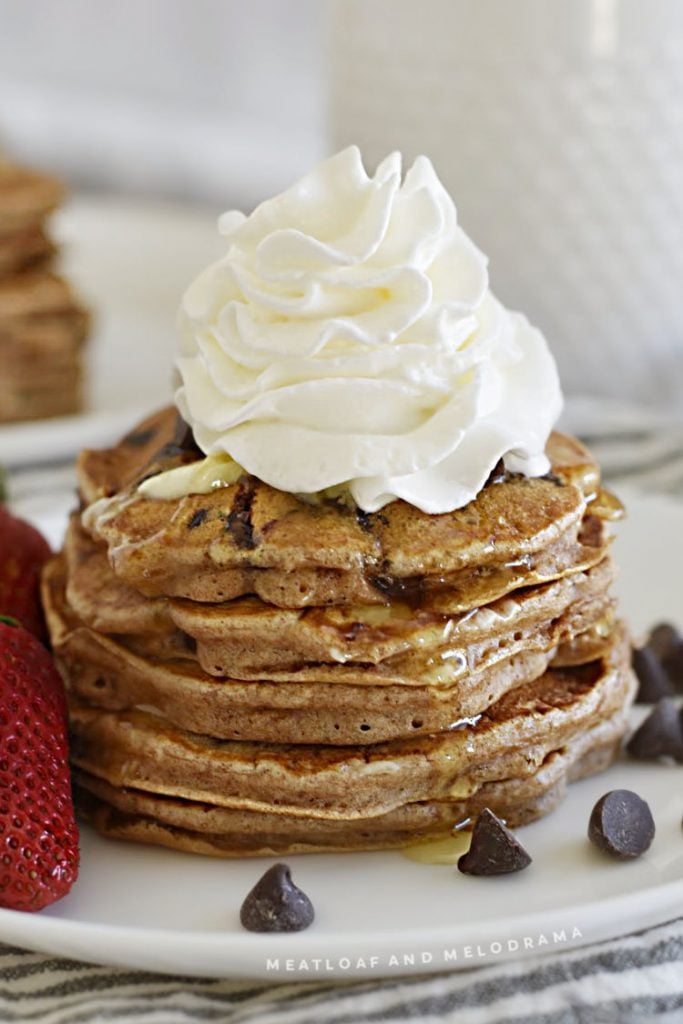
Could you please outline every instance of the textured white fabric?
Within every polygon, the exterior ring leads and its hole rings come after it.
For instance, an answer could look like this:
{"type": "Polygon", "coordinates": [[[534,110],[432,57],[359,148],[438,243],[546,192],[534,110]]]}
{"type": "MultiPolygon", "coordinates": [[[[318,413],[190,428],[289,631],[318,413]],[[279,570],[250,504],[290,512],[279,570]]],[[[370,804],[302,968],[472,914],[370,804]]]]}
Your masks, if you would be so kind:
{"type": "Polygon", "coordinates": [[[492,289],[508,307],[520,309],[543,330],[556,357],[565,393],[589,392],[683,410],[683,332],[681,216],[683,208],[683,120],[679,114],[683,78],[683,7],[678,0],[575,0],[563,4],[537,0],[337,0],[333,39],[331,123],[333,147],[359,143],[369,166],[397,147],[409,158],[426,152],[456,203],[460,224],[490,258],[492,289]]]}

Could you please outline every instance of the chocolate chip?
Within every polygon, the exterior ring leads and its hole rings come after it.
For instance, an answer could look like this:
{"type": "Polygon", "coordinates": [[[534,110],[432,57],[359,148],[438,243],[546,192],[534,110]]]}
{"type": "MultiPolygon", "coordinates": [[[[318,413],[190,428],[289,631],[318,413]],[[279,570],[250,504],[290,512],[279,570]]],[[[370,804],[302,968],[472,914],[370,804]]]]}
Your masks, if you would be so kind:
{"type": "Polygon", "coordinates": [[[491,470],[487,479],[484,485],[486,487],[491,485],[506,482],[507,476],[504,461],[501,457],[491,470]]]}
{"type": "Polygon", "coordinates": [[[359,508],[357,508],[355,512],[357,522],[361,528],[366,532],[372,532],[373,528],[373,521],[370,514],[359,508]]]}
{"type": "Polygon", "coordinates": [[[314,918],[314,908],[309,898],[292,882],[290,870],[286,864],[278,863],[271,867],[260,879],[246,897],[240,910],[240,920],[245,929],[255,932],[289,932],[303,930],[311,924],[314,918]]]}
{"type": "Polygon", "coordinates": [[[425,579],[421,576],[401,578],[387,575],[369,577],[369,583],[389,599],[403,602],[415,607],[423,602],[425,594],[425,579]]]}
{"type": "Polygon", "coordinates": [[[588,836],[591,842],[604,852],[618,859],[626,860],[638,857],[648,849],[655,835],[655,824],[648,804],[635,793],[628,790],[615,790],[607,793],[597,802],[591,814],[588,830],[588,836]]]}
{"type": "Polygon", "coordinates": [[[646,644],[643,648],[635,648],[632,653],[632,665],[639,682],[639,686],[636,697],[636,703],[654,704],[661,698],[672,694],[673,689],[669,676],[652,647],[646,644]]]}
{"type": "Polygon", "coordinates": [[[564,486],[564,481],[558,475],[551,471],[540,478],[553,483],[557,486],[564,486]]]}
{"type": "Polygon", "coordinates": [[[232,507],[226,521],[226,528],[233,538],[237,547],[248,550],[253,550],[257,545],[254,537],[253,526],[251,519],[253,502],[255,497],[255,486],[256,482],[253,477],[245,476],[240,479],[232,507]]]}
{"type": "Polygon", "coordinates": [[[653,650],[669,677],[673,691],[683,694],[683,638],[676,627],[668,623],[660,623],[653,628],[646,645],[653,650]]]}
{"type": "Polygon", "coordinates": [[[660,699],[648,716],[630,738],[626,746],[627,752],[633,757],[640,760],[653,760],[662,757],[669,757],[683,764],[683,726],[679,711],[674,700],[668,696],[660,699]]]}
{"type": "Polygon", "coordinates": [[[191,653],[196,654],[197,650],[197,642],[196,638],[192,637],[184,633],[180,633],[181,642],[185,649],[191,653]]]}
{"type": "Polygon", "coordinates": [[[668,674],[676,693],[683,694],[683,642],[663,658],[662,664],[668,674]]]}
{"type": "Polygon", "coordinates": [[[354,621],[346,628],[343,634],[344,639],[348,641],[353,641],[368,627],[363,622],[354,621]]]}
{"type": "Polygon", "coordinates": [[[485,876],[512,873],[526,868],[531,862],[531,857],[504,823],[486,807],[478,816],[474,826],[469,851],[458,859],[458,869],[465,874],[485,876]]]}
{"type": "Polygon", "coordinates": [[[636,699],[637,703],[654,703],[662,697],[677,693],[683,693],[683,638],[675,626],[662,621],[653,628],[645,645],[633,652],[633,666],[640,684],[636,699]]]}
{"type": "Polygon", "coordinates": [[[662,621],[652,628],[646,645],[651,648],[660,660],[664,658],[681,640],[678,630],[671,624],[662,621]]]}
{"type": "Polygon", "coordinates": [[[189,530],[193,530],[203,524],[208,514],[208,508],[199,508],[194,513],[186,526],[189,530]]]}

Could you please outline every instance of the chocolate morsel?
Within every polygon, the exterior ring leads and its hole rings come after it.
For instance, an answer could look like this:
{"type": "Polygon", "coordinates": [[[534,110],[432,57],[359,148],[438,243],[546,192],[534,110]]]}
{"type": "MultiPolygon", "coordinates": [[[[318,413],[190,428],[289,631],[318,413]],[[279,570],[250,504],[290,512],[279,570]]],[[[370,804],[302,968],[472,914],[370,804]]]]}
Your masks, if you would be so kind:
{"type": "Polygon", "coordinates": [[[655,653],[668,676],[674,692],[683,693],[683,637],[675,626],[669,623],[663,622],[656,625],[651,632],[647,644],[655,653]]]}
{"type": "Polygon", "coordinates": [[[630,738],[626,746],[628,754],[638,760],[653,760],[663,757],[671,757],[679,763],[683,763],[683,726],[680,713],[672,697],[663,697],[657,703],[648,716],[630,738]]]}
{"type": "Polygon", "coordinates": [[[473,830],[469,851],[461,856],[458,861],[458,869],[465,874],[485,876],[512,873],[526,868],[531,862],[532,858],[502,821],[486,807],[477,817],[473,830]]]}
{"type": "Polygon", "coordinates": [[[589,820],[588,835],[591,842],[601,850],[617,859],[623,860],[632,859],[639,856],[649,848],[655,835],[655,824],[648,804],[635,793],[628,790],[614,790],[603,795],[594,807],[589,820]]]}
{"type": "Polygon", "coordinates": [[[639,682],[639,686],[636,697],[636,703],[654,704],[662,697],[670,696],[673,692],[673,688],[670,678],[654,648],[648,643],[641,648],[635,648],[632,653],[632,665],[639,682]]]}
{"type": "Polygon", "coordinates": [[[292,882],[290,870],[286,864],[278,863],[269,868],[248,894],[243,902],[240,913],[240,920],[245,929],[255,932],[290,932],[303,930],[311,924],[314,918],[314,908],[309,898],[292,882]]]}

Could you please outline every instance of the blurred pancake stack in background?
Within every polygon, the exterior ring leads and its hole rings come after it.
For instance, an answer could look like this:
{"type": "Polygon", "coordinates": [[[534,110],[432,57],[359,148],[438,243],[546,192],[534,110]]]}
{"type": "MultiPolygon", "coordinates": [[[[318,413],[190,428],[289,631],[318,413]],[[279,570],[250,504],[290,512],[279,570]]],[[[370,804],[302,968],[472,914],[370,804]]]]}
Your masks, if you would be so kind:
{"type": "Polygon", "coordinates": [[[78,412],[82,403],[82,350],[88,327],[88,312],[79,304],[68,283],[52,269],[57,249],[46,228],[46,219],[63,199],[64,190],[61,182],[54,177],[14,165],[0,156],[0,358],[3,364],[0,379],[0,423],[60,416],[78,412]]]}

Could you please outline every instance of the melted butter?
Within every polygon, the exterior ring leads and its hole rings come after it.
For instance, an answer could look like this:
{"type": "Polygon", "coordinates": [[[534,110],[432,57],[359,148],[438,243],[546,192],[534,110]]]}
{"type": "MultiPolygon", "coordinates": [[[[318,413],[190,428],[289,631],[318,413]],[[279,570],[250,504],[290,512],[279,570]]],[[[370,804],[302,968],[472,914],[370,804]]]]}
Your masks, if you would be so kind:
{"type": "Polygon", "coordinates": [[[456,864],[460,857],[469,850],[472,833],[468,830],[454,831],[446,836],[421,840],[405,848],[401,852],[408,859],[414,862],[425,864],[440,864],[449,865],[456,864]]]}
{"type": "Polygon", "coordinates": [[[593,635],[602,638],[607,638],[613,633],[615,622],[615,618],[613,612],[605,616],[593,624],[592,628],[588,631],[589,635],[593,635]]]}
{"type": "MultiPolygon", "coordinates": [[[[454,799],[466,799],[476,793],[480,787],[478,783],[469,779],[465,778],[455,781],[448,789],[448,796],[454,799]]],[[[469,744],[466,746],[469,753],[469,744]]]]}
{"type": "Polygon", "coordinates": [[[88,533],[96,533],[99,528],[105,525],[123,511],[135,501],[135,495],[124,497],[115,495],[110,497],[105,496],[97,500],[87,507],[82,514],[81,521],[84,528],[88,533]]]}
{"type": "Polygon", "coordinates": [[[356,503],[351,494],[350,489],[348,484],[344,483],[326,488],[317,492],[303,493],[299,492],[295,495],[298,500],[310,505],[320,505],[331,501],[345,505],[354,511],[357,507],[356,503]]]}
{"type": "Polygon", "coordinates": [[[364,626],[379,627],[398,622],[413,622],[415,618],[415,611],[408,605],[397,601],[389,605],[369,605],[347,606],[343,608],[326,608],[322,610],[321,618],[329,625],[339,629],[347,630],[350,624],[357,622],[364,626]]]}
{"type": "Polygon", "coordinates": [[[611,611],[586,629],[560,644],[559,652],[563,658],[572,657],[577,655],[583,657],[591,644],[609,639],[613,634],[615,626],[615,614],[611,611]]]}
{"type": "MultiPolygon", "coordinates": [[[[203,459],[162,472],[142,482],[138,488],[139,493],[149,498],[167,500],[176,500],[192,494],[205,494],[217,489],[234,485],[247,471],[226,453],[218,453],[207,456],[203,459]]],[[[355,509],[355,504],[347,484],[341,484],[315,493],[295,495],[298,499],[308,504],[317,505],[330,501],[344,504],[355,509]]]]}
{"type": "Polygon", "coordinates": [[[174,500],[193,494],[205,494],[219,488],[234,485],[246,471],[227,454],[222,453],[208,456],[201,460],[160,473],[146,480],[139,486],[138,491],[146,497],[165,500],[174,500]]]}

